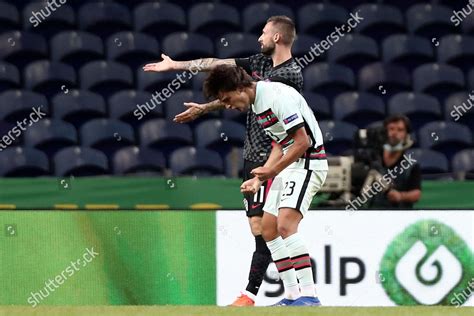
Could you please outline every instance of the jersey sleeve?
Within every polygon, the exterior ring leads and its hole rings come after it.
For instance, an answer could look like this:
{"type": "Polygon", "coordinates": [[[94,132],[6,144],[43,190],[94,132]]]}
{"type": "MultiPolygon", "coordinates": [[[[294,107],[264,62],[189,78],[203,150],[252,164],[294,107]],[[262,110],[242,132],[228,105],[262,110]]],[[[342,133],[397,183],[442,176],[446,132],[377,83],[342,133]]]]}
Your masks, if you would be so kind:
{"type": "Polygon", "coordinates": [[[257,70],[257,66],[261,61],[261,54],[257,54],[244,58],[235,58],[235,62],[237,66],[241,67],[250,75],[252,75],[252,72],[257,70]]]}
{"type": "Polygon", "coordinates": [[[275,90],[273,107],[274,112],[278,119],[282,124],[286,132],[290,135],[300,128],[304,126],[304,120],[301,112],[298,107],[295,103],[301,101],[291,96],[279,94],[277,90],[276,92],[275,90]]]}

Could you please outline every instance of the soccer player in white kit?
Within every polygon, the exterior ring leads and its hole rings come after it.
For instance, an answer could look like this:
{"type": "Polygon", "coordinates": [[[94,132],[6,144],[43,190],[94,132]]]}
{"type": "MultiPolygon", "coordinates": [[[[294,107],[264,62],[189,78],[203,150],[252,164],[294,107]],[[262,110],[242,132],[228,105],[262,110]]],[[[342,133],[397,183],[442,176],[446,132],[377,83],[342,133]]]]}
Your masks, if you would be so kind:
{"type": "Polygon", "coordinates": [[[222,65],[213,69],[204,83],[204,94],[210,98],[218,98],[227,108],[242,111],[250,110],[254,112],[260,125],[274,142],[270,156],[264,166],[253,169],[252,173],[255,177],[241,184],[241,192],[258,192],[263,181],[274,178],[273,183],[266,200],[262,222],[262,235],[271,253],[285,287],[285,298],[274,305],[289,305],[294,306],[321,305],[316,295],[309,253],[298,231],[298,225],[308,210],[314,196],[323,185],[327,175],[328,165],[324,148],[322,134],[314,114],[301,94],[293,88],[282,83],[261,81],[256,82],[240,67],[222,65]]]}

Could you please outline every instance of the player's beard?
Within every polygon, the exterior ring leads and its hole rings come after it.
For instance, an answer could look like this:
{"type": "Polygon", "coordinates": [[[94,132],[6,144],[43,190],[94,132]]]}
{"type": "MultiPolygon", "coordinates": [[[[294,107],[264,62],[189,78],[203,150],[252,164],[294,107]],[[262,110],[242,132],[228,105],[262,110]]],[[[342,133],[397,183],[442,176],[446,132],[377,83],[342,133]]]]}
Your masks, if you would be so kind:
{"type": "Polygon", "coordinates": [[[272,46],[268,46],[262,45],[261,49],[261,53],[264,55],[268,56],[272,56],[275,50],[275,45],[273,44],[272,46]]]}

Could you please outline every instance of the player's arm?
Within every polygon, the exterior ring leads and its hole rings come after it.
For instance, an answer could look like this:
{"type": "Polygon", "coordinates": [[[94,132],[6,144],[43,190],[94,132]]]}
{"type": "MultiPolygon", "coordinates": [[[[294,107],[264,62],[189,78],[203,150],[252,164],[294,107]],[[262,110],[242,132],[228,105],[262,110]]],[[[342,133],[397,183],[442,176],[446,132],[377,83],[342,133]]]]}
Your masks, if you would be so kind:
{"type": "Polygon", "coordinates": [[[147,72],[150,71],[160,72],[169,71],[199,71],[197,72],[206,71],[210,71],[215,67],[219,65],[229,65],[236,66],[235,59],[231,58],[226,59],[210,58],[202,58],[193,60],[185,61],[176,61],[172,59],[168,56],[163,53],[161,56],[163,60],[159,62],[146,64],[142,69],[147,72]]]}

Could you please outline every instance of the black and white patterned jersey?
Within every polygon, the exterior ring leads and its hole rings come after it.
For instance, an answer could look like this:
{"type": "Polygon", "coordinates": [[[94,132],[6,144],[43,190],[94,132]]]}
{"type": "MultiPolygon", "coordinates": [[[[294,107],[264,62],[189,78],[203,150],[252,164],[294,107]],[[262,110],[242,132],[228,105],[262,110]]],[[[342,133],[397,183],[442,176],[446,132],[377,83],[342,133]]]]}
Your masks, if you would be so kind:
{"type": "MultiPolygon", "coordinates": [[[[276,67],[273,67],[273,62],[271,58],[260,53],[246,58],[241,58],[235,59],[236,64],[244,69],[256,80],[267,80],[275,82],[282,82],[296,89],[297,91],[302,92],[303,88],[303,78],[301,69],[293,58],[289,59],[276,67]]],[[[253,162],[265,162],[269,156],[271,149],[271,139],[265,133],[258,123],[255,115],[252,111],[248,111],[246,121],[246,135],[244,145],[244,159],[253,162]]]]}

